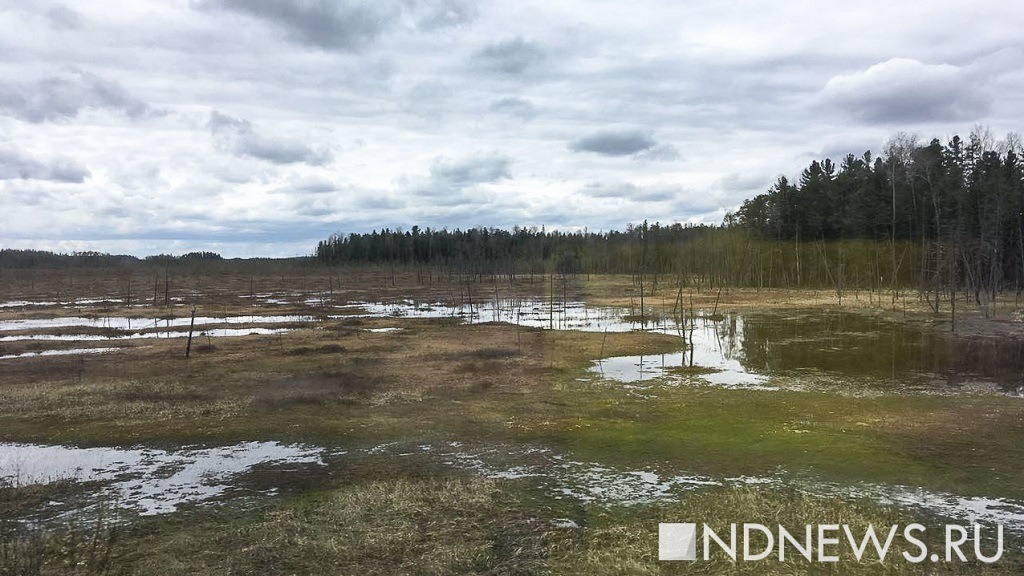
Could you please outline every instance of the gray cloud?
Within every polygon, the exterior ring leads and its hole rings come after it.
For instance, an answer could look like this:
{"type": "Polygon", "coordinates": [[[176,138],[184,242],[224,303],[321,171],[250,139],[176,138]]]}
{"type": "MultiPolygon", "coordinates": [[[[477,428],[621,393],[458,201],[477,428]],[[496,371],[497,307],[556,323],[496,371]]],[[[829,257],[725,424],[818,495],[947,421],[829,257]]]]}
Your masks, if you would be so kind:
{"type": "Polygon", "coordinates": [[[719,184],[722,189],[727,192],[746,192],[756,190],[767,189],[772,182],[772,178],[759,175],[733,172],[720,179],[719,184]]]}
{"type": "Polygon", "coordinates": [[[913,59],[893,58],[862,71],[833,77],[827,83],[820,94],[824,102],[866,122],[903,124],[917,122],[952,121],[969,121],[979,118],[989,111],[991,100],[965,70],[948,64],[930,65],[913,59]]]}
{"type": "Polygon", "coordinates": [[[532,101],[526,98],[518,97],[502,97],[490,103],[489,110],[492,112],[510,115],[523,119],[529,119],[535,116],[537,110],[532,101]]]}
{"type": "Polygon", "coordinates": [[[510,170],[511,160],[507,157],[495,154],[485,155],[478,154],[455,160],[443,157],[436,158],[430,168],[429,177],[423,181],[404,185],[405,191],[410,192],[416,197],[428,199],[431,207],[447,209],[458,206],[479,205],[486,199],[481,195],[482,189],[477,185],[494,183],[503,180],[510,179],[512,175],[510,170]]]}
{"type": "Polygon", "coordinates": [[[239,156],[246,156],[280,164],[304,163],[313,166],[329,164],[333,159],[332,153],[327,149],[315,150],[302,142],[286,139],[265,137],[256,132],[251,122],[224,114],[214,110],[210,114],[207,126],[215,137],[220,148],[239,156]]]}
{"type": "Polygon", "coordinates": [[[305,192],[313,194],[323,194],[337,191],[337,186],[331,181],[325,178],[319,177],[311,177],[295,183],[293,189],[301,192],[305,192]]]}
{"type": "MultiPolygon", "coordinates": [[[[58,201],[55,194],[48,190],[35,186],[0,187],[0,200],[11,206],[26,207],[38,207],[45,209],[46,206],[56,204],[58,201]]],[[[6,232],[10,235],[10,229],[6,232]]]]}
{"type": "Polygon", "coordinates": [[[653,148],[658,144],[648,131],[636,129],[617,129],[615,130],[601,130],[574,140],[568,144],[569,150],[576,152],[591,152],[609,156],[630,156],[653,148]]]}
{"type": "Polygon", "coordinates": [[[589,198],[604,199],[620,199],[638,202],[661,202],[671,200],[682,194],[683,190],[677,186],[656,185],[652,186],[640,186],[627,182],[590,182],[579,190],[580,194],[589,198]]]}
{"type": "Polygon", "coordinates": [[[119,84],[89,72],[75,70],[60,76],[47,77],[32,83],[0,83],[0,112],[33,123],[74,118],[85,108],[106,109],[122,113],[132,119],[139,119],[151,113],[149,106],[131,95],[119,84]]]}
{"type": "Polygon", "coordinates": [[[489,156],[475,156],[456,161],[444,158],[437,159],[431,167],[430,172],[432,182],[446,184],[453,187],[460,188],[473,184],[493,182],[503,179],[511,178],[510,168],[511,160],[505,156],[493,155],[489,156]]]}
{"type": "Polygon", "coordinates": [[[377,40],[385,30],[395,23],[400,15],[399,6],[386,2],[333,1],[327,0],[288,0],[266,1],[238,0],[207,0],[198,5],[204,8],[225,10],[243,14],[282,28],[291,38],[304,44],[328,50],[357,51],[377,40]]]}
{"type": "Polygon", "coordinates": [[[88,169],[78,164],[72,160],[60,158],[49,161],[42,161],[12,150],[0,149],[0,180],[40,180],[67,183],[81,183],[91,175],[88,169]]]}
{"type": "Polygon", "coordinates": [[[46,16],[51,28],[58,30],[76,30],[81,28],[83,24],[83,20],[80,14],[74,10],[63,4],[56,4],[47,9],[46,16]]]}
{"type": "Polygon", "coordinates": [[[480,50],[473,56],[480,68],[506,74],[520,74],[544,59],[545,53],[543,49],[533,42],[529,42],[519,36],[512,39],[489,45],[480,50]]]}
{"type": "Polygon", "coordinates": [[[413,14],[417,28],[428,31],[444,28],[466,25],[476,20],[480,14],[475,0],[407,0],[405,7],[413,14]]]}
{"type": "Polygon", "coordinates": [[[303,255],[335,227],[364,232],[376,227],[506,225],[619,229],[627,222],[685,219],[719,223],[722,213],[769,186],[778,174],[797,175],[811,160],[879,149],[893,130],[918,133],[923,141],[968,133],[974,123],[989,124],[995,134],[1024,130],[1024,70],[1019,29],[1024,3],[1001,3],[996,18],[978,18],[969,4],[940,0],[928,12],[911,5],[837,6],[827,26],[801,3],[783,0],[770,11],[754,9],[756,2],[691,4],[657,0],[641,9],[629,4],[539,3],[527,6],[505,0],[136,0],[130,3],[0,0],[0,150],[4,150],[0,196],[7,212],[0,236],[42,249],[138,251],[220,248],[233,255],[303,255]],[[863,43],[864,22],[871,22],[874,42],[863,43]]]}
{"type": "Polygon", "coordinates": [[[394,195],[386,193],[376,193],[372,194],[364,194],[359,196],[358,203],[361,208],[376,210],[393,211],[404,207],[405,203],[394,196],[394,195]]]}
{"type": "Polygon", "coordinates": [[[453,94],[452,90],[442,82],[433,80],[418,83],[410,88],[403,102],[403,108],[411,113],[427,118],[434,119],[443,117],[447,111],[449,101],[453,94]]]}
{"type": "Polygon", "coordinates": [[[668,162],[679,160],[681,159],[681,155],[678,149],[674,145],[662,143],[641,151],[634,155],[634,159],[651,161],[668,162]]]}

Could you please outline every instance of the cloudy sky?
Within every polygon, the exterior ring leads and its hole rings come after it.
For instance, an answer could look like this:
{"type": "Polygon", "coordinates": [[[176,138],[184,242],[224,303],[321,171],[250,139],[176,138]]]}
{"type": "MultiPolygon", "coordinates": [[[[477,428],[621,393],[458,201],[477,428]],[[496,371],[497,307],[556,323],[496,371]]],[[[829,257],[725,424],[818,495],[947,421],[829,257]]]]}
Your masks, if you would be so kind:
{"type": "Polygon", "coordinates": [[[0,247],[144,254],[212,250],[227,256],[286,256],[312,253],[317,241],[332,233],[401,227],[544,226],[561,229],[620,230],[629,222],[720,222],[723,214],[769,186],[779,175],[797,175],[811,160],[879,149],[898,130],[943,140],[985,124],[997,137],[1024,128],[1024,2],[980,4],[948,0],[851,2],[711,0],[670,1],[390,0],[155,0],[64,2],[0,0],[0,247]]]}

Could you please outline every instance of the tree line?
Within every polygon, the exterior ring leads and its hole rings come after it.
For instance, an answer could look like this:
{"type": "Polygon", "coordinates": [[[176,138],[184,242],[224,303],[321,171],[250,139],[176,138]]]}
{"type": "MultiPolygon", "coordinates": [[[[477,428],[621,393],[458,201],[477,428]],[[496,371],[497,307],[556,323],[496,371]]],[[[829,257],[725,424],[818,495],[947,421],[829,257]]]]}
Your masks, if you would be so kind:
{"type": "MultiPolygon", "coordinates": [[[[959,294],[979,302],[1006,290],[1024,291],[1024,174],[1021,138],[1013,133],[998,142],[987,129],[975,128],[966,140],[955,135],[944,143],[935,138],[926,144],[902,132],[892,137],[880,153],[847,154],[838,165],[828,158],[811,162],[794,182],[781,176],[767,191],[747,200],[719,225],[642,223],[607,232],[547,230],[543,228],[402,229],[383,229],[365,233],[336,234],[319,242],[311,258],[288,259],[289,265],[402,266],[445,268],[450,272],[475,274],[602,273],[673,275],[680,285],[829,288],[841,295],[847,289],[889,290],[895,295],[912,287],[938,311],[942,299],[959,294]]],[[[283,261],[262,259],[224,260],[213,252],[195,252],[181,256],[160,255],[143,258],[95,253],[56,254],[42,251],[0,249],[0,268],[198,266],[204,267],[281,266],[283,261]]]]}
{"type": "Polygon", "coordinates": [[[816,287],[892,289],[915,287],[930,300],[962,290],[977,299],[1010,288],[1024,290],[1024,172],[1021,165],[1021,138],[1013,133],[997,142],[987,129],[976,128],[966,140],[955,135],[944,144],[936,138],[925,144],[902,132],[892,137],[878,157],[869,152],[846,155],[837,166],[831,159],[813,160],[794,183],[783,175],[765,192],[747,200],[720,225],[644,224],[627,226],[625,231],[597,232],[546,231],[542,228],[439,230],[413,228],[408,231],[385,229],[368,233],[336,234],[318,244],[314,259],[323,264],[395,264],[444,266],[470,272],[505,273],[525,272],[678,274],[682,280],[757,287],[816,287]]]}
{"type": "Polygon", "coordinates": [[[892,137],[881,157],[847,155],[838,167],[829,160],[811,162],[794,184],[782,176],[768,191],[744,202],[737,212],[727,218],[726,224],[749,232],[761,238],[779,241],[867,241],[888,246],[888,277],[894,285],[904,269],[911,273],[907,279],[922,291],[938,298],[941,292],[964,288],[980,303],[982,292],[994,294],[1010,286],[1019,293],[1024,287],[1024,169],[1021,164],[1021,138],[1014,133],[997,142],[987,129],[976,128],[966,141],[955,135],[945,145],[936,138],[923,145],[914,137],[902,133],[892,137]]]}
{"type": "Polygon", "coordinates": [[[575,232],[547,231],[543,228],[516,228],[512,230],[478,227],[465,230],[432,229],[415,226],[409,231],[386,229],[364,233],[336,234],[318,244],[315,254],[316,260],[328,264],[406,264],[448,267],[472,273],[542,272],[577,273],[631,272],[640,265],[640,245],[651,249],[650,263],[657,269],[671,266],[667,258],[656,259],[657,247],[670,247],[684,245],[714,230],[714,226],[707,225],[675,224],[667,226],[645,223],[639,226],[628,225],[626,230],[596,233],[584,230],[575,232]]]}
{"type": "Polygon", "coordinates": [[[176,256],[167,254],[152,255],[141,258],[130,255],[115,255],[92,251],[86,251],[67,253],[57,253],[50,251],[26,249],[0,249],[0,269],[93,268],[121,268],[149,264],[169,265],[185,263],[206,262],[215,262],[224,260],[219,254],[207,251],[196,251],[176,256]]]}

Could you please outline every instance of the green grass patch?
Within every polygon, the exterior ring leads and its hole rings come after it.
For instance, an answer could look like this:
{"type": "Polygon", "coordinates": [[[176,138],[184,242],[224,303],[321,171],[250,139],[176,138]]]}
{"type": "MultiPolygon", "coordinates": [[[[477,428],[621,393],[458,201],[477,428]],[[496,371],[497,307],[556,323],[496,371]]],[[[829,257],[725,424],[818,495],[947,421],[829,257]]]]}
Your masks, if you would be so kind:
{"type": "Polygon", "coordinates": [[[960,493],[1021,497],[1024,493],[1016,479],[1024,475],[1024,451],[1013,423],[1020,408],[997,397],[962,398],[893,396],[853,398],[815,392],[747,391],[705,387],[660,388],[655,399],[633,399],[612,388],[590,387],[585,394],[566,388],[566,413],[556,424],[543,428],[543,436],[560,438],[580,459],[613,463],[625,467],[657,468],[706,474],[715,477],[739,475],[769,475],[780,469],[797,474],[808,473],[828,480],[886,482],[960,493]]]}

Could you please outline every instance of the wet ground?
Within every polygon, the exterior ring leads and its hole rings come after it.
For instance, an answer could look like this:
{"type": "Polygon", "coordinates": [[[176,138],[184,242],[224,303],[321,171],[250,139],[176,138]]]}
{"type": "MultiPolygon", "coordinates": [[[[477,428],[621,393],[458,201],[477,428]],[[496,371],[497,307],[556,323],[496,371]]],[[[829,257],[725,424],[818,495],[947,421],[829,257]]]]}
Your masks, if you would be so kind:
{"type": "Polygon", "coordinates": [[[439,464],[491,478],[526,482],[555,499],[606,505],[640,505],[684,498],[688,492],[722,486],[755,485],[802,491],[812,495],[871,501],[910,509],[956,522],[986,522],[1003,524],[1009,532],[1024,533],[1024,503],[1000,498],[967,497],[906,486],[863,482],[839,483],[780,470],[771,476],[711,477],[698,474],[673,474],[651,467],[624,469],[598,462],[582,461],[569,454],[539,445],[485,444],[451,441],[439,443],[397,442],[351,449],[271,442],[249,442],[217,447],[185,447],[172,451],[148,448],[82,448],[0,442],[0,481],[14,486],[59,481],[87,482],[98,488],[100,494],[123,509],[143,515],[170,514],[180,506],[218,500],[230,491],[236,497],[274,494],[274,488],[255,491],[242,489],[246,476],[258,467],[277,466],[277,474],[309,474],[309,466],[343,471],[359,458],[408,459],[413,467],[418,461],[439,464]]]}
{"type": "MultiPolygon", "coordinates": [[[[265,307],[303,305],[317,307],[317,314],[206,315],[195,318],[195,333],[210,338],[278,334],[297,329],[320,329],[333,322],[370,318],[381,324],[365,330],[378,333],[402,332],[405,321],[443,317],[466,323],[500,322],[532,328],[610,333],[640,330],[678,337],[677,353],[601,358],[578,379],[655,399],[661,387],[714,386],[752,390],[804,389],[885,393],[949,393],[996,391],[1017,402],[1024,374],[1024,342],[995,338],[961,338],[860,313],[818,309],[711,314],[706,309],[658,315],[623,308],[591,307],[582,302],[533,299],[499,299],[473,303],[409,302],[327,304],[322,296],[260,294],[252,297],[265,307]]],[[[997,521],[1024,532],[1024,504],[999,498],[965,497],[904,486],[862,482],[838,483],[780,470],[773,476],[723,478],[650,468],[622,469],[600,462],[580,460],[570,452],[543,445],[481,444],[469,438],[441,442],[352,447],[250,442],[224,446],[185,446],[169,451],[143,447],[107,448],[0,443],[0,483],[15,485],[66,480],[94,482],[124,507],[140,514],[172,513],[178,506],[220,498],[237,486],[256,466],[301,465],[343,470],[352,455],[385,459],[418,458],[487,476],[534,483],[552,497],[610,504],[640,504],[681,497],[689,491],[730,484],[762,484],[920,509],[951,519],[997,521]]],[[[7,301],[0,308],[29,316],[0,321],[0,342],[103,342],[185,337],[193,323],[191,317],[155,318],[95,314],[62,316],[53,314],[67,306],[51,301],[7,301]]],[[[45,355],[112,354],[120,348],[108,347],[46,348],[0,356],[3,362],[45,361],[45,355]]],[[[74,306],[107,305],[109,300],[100,298],[75,301],[74,306]]]]}
{"type": "MultiPolygon", "coordinates": [[[[623,332],[641,330],[677,336],[680,340],[680,352],[658,356],[602,358],[592,370],[600,377],[630,384],[658,378],[670,383],[697,382],[728,386],[763,387],[773,377],[785,377],[790,384],[802,375],[824,376],[841,384],[871,381],[875,385],[946,393],[938,384],[954,388],[989,383],[1012,395],[1024,390],[1024,340],[990,337],[959,338],[945,333],[854,312],[815,309],[709,315],[703,310],[640,317],[631,309],[587,306],[584,302],[531,299],[503,299],[457,304],[405,301],[381,303],[363,302],[324,306],[322,297],[295,296],[291,298],[257,295],[263,305],[321,304],[316,314],[261,314],[210,316],[142,317],[94,314],[0,320],[0,342],[96,342],[186,337],[191,327],[196,335],[212,338],[281,334],[298,327],[317,327],[325,321],[350,318],[399,319],[449,318],[468,323],[501,322],[535,328],[597,332],[623,332]]],[[[117,350],[108,348],[33,350],[29,353],[0,355],[0,359],[117,350]]],[[[53,302],[6,301],[1,306],[8,308],[66,310],[53,302]]],[[[378,333],[397,330],[399,326],[371,328],[378,333]]],[[[104,303],[108,300],[97,298],[77,302],[104,303]]]]}

